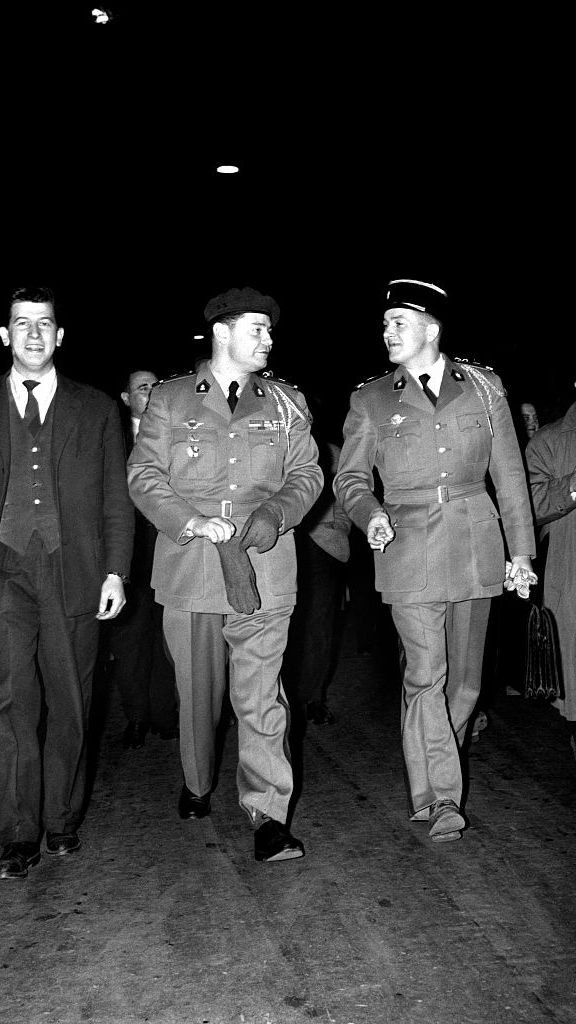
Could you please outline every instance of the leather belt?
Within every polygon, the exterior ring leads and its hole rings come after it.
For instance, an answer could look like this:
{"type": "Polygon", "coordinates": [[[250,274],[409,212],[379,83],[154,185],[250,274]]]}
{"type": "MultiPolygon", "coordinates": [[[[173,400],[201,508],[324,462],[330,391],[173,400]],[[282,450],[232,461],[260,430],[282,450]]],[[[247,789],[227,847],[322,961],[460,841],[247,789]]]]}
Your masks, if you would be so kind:
{"type": "Polygon", "coordinates": [[[195,509],[199,514],[211,517],[214,516],[219,516],[223,518],[232,518],[233,515],[240,516],[247,516],[267,499],[263,498],[259,501],[243,502],[229,500],[215,501],[192,501],[195,509]]]}
{"type": "Polygon", "coordinates": [[[433,488],[401,490],[393,490],[385,493],[385,504],[410,504],[417,505],[443,503],[480,494],[486,491],[486,486],[483,481],[478,483],[447,485],[443,485],[433,488]]]}

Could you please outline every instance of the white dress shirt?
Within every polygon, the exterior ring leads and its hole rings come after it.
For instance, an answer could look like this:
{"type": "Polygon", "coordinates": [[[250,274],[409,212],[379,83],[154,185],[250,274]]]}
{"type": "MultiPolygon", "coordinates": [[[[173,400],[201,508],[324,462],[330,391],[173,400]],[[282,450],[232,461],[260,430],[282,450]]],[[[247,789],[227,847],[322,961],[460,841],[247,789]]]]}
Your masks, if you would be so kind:
{"type": "Polygon", "coordinates": [[[427,387],[438,397],[440,391],[445,364],[444,356],[440,354],[437,360],[430,366],[421,368],[417,371],[408,370],[416,381],[419,387],[423,387],[422,382],[418,379],[423,373],[427,373],[430,378],[427,387]]]}
{"type": "MultiPolygon", "coordinates": [[[[37,386],[33,389],[33,393],[38,403],[40,420],[43,424],[56,390],[57,384],[56,370],[53,366],[50,371],[42,377],[37,386]]],[[[10,372],[10,383],[13,396],[19,412],[22,418],[24,417],[29,392],[22,382],[25,380],[34,379],[29,376],[24,376],[13,366],[10,372]]]]}

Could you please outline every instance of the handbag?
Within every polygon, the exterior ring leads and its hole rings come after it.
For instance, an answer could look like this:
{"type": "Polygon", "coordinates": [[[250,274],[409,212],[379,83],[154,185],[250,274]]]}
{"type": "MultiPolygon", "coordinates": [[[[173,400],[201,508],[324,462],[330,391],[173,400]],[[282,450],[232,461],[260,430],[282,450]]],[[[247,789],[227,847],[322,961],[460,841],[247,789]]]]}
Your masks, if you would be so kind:
{"type": "Polygon", "coordinates": [[[532,600],[527,625],[527,653],[524,694],[526,698],[553,700],[561,697],[563,693],[558,643],[555,621],[552,613],[542,604],[532,600]]]}

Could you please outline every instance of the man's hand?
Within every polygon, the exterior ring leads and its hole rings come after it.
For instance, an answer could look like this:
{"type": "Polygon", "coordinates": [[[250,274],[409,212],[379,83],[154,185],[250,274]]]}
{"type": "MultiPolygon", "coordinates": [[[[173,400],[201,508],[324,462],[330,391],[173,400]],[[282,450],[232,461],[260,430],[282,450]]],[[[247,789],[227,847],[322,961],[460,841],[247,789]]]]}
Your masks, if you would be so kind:
{"type": "Polygon", "coordinates": [[[114,574],[109,574],[102,585],[100,599],[99,610],[96,616],[97,620],[109,620],[115,618],[126,604],[126,600],[123,583],[120,577],[114,574]]]}
{"type": "Polygon", "coordinates": [[[531,560],[529,556],[516,555],[512,557],[512,562],[506,562],[506,573],[503,586],[505,590],[510,591],[516,590],[518,596],[525,599],[529,597],[530,587],[536,585],[538,581],[536,574],[532,570],[531,560]]]}
{"type": "Polygon", "coordinates": [[[391,525],[389,517],[383,510],[377,510],[370,518],[367,529],[367,539],[370,547],[374,550],[379,550],[383,552],[385,547],[395,538],[395,532],[391,525]]]}
{"type": "Polygon", "coordinates": [[[252,512],[245,523],[239,538],[241,546],[245,551],[254,545],[258,553],[262,553],[271,549],[277,543],[280,527],[280,521],[277,514],[267,506],[261,506],[252,512]]]}
{"type": "Polygon", "coordinates": [[[232,521],[219,516],[211,517],[198,516],[194,518],[191,536],[196,537],[203,537],[215,544],[226,543],[233,537],[236,531],[236,527],[232,521]]]}

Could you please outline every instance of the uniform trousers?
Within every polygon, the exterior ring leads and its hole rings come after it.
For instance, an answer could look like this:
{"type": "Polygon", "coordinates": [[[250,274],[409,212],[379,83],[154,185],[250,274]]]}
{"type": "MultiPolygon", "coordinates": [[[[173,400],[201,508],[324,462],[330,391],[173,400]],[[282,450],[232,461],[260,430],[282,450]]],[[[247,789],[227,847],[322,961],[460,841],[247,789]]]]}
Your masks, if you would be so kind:
{"type": "Polygon", "coordinates": [[[64,613],[59,550],[48,554],[38,534],[34,534],[23,556],[6,546],[0,576],[0,836],[4,843],[15,841],[38,842],[41,828],[59,833],[75,831],[79,823],[85,794],[88,722],[93,674],[98,648],[99,624],[94,614],[70,617],[64,613]],[[45,700],[45,728],[38,732],[45,700]]]}
{"type": "Polygon", "coordinates": [[[167,644],[174,661],[180,701],[180,750],[186,785],[195,795],[202,796],[211,791],[215,764],[215,733],[220,717],[226,682],[227,658],[229,663],[230,700],[238,721],[238,756],[237,783],[240,805],[250,814],[259,811],[278,821],[285,822],[293,785],[287,738],[289,726],[288,706],[280,678],[280,671],[287,638],[292,606],[247,615],[235,613],[186,612],[166,606],[164,610],[164,628],[167,644]]]}
{"type": "Polygon", "coordinates": [[[481,686],[484,645],[490,608],[490,597],[457,602],[438,602],[423,604],[391,605],[391,613],[404,648],[406,660],[403,683],[402,716],[402,742],[410,792],[412,818],[428,818],[431,804],[437,800],[452,799],[459,807],[462,799],[462,776],[460,753],[468,722],[477,702],[481,686]]]}

